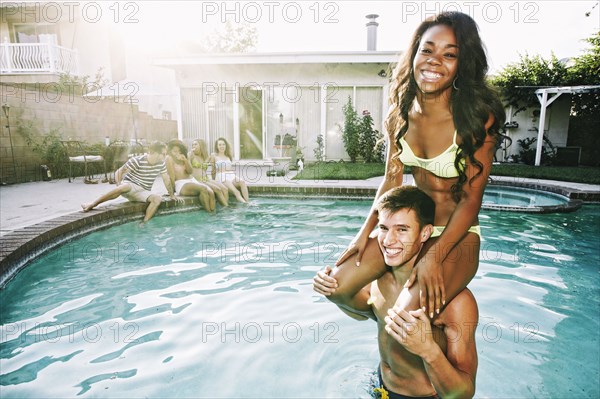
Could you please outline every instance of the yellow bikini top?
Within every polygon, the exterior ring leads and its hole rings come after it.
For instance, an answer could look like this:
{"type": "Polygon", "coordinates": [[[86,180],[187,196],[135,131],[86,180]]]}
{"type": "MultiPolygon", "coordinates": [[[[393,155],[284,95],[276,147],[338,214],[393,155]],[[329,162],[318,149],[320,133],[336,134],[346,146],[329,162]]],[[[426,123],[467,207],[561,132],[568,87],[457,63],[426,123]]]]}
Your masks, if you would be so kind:
{"type": "MultiPolygon", "coordinates": [[[[446,178],[453,178],[459,175],[458,170],[455,168],[454,163],[456,156],[459,147],[456,142],[456,137],[457,133],[455,130],[453,138],[453,142],[444,152],[433,158],[428,159],[417,157],[403,137],[400,138],[399,142],[402,147],[402,151],[399,156],[400,161],[405,165],[412,166],[416,166],[422,168],[439,177],[446,178]]],[[[464,157],[461,161],[461,167],[465,168],[465,160],[464,157]]]]}
{"type": "Polygon", "coordinates": [[[208,168],[208,163],[201,162],[199,161],[194,157],[192,157],[191,164],[193,168],[199,168],[203,170],[207,170],[208,168]]]}

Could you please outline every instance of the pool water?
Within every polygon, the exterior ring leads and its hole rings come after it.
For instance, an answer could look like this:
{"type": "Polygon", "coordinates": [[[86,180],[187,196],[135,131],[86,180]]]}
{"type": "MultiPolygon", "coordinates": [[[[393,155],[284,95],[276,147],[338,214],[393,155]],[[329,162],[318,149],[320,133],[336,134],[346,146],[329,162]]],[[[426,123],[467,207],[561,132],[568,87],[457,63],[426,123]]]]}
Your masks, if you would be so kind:
{"type": "MultiPolygon", "coordinates": [[[[358,230],[371,204],[359,201],[258,199],[256,206],[231,208],[214,215],[198,212],[156,217],[143,229],[132,222],[88,235],[34,262],[19,274],[0,292],[0,388],[3,397],[237,397],[274,398],[369,397],[368,386],[378,363],[375,323],[353,321],[311,290],[314,272],[333,261],[358,230]]],[[[574,213],[545,215],[482,212],[481,218],[483,241],[479,271],[470,286],[479,304],[477,398],[597,398],[599,393],[600,282],[598,272],[600,207],[586,206],[574,213]]]]}
{"type": "Polygon", "coordinates": [[[491,185],[486,187],[484,194],[483,201],[483,205],[495,205],[521,207],[550,206],[564,205],[570,200],[566,197],[561,195],[543,191],[531,189],[505,186],[495,186],[491,185]]]}

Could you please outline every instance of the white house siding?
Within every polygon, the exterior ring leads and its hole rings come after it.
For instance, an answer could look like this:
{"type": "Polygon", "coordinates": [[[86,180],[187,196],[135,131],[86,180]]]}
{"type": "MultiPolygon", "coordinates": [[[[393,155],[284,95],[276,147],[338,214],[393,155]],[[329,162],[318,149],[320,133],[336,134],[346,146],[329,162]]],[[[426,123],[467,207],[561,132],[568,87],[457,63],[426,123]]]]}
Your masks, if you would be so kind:
{"type": "Polygon", "coordinates": [[[378,75],[379,71],[388,69],[388,63],[320,63],[270,64],[174,65],[181,94],[181,126],[180,137],[188,143],[197,138],[204,138],[211,147],[217,137],[224,136],[233,144],[235,159],[267,159],[287,154],[280,152],[280,148],[274,147],[276,135],[295,135],[306,159],[313,160],[317,136],[323,134],[326,144],[326,159],[347,159],[338,125],[343,125],[343,108],[349,94],[360,117],[365,109],[372,114],[376,129],[382,131],[384,105],[387,101],[387,91],[388,79],[378,75]],[[253,137],[258,136],[262,128],[262,141],[255,144],[262,146],[261,151],[248,153],[248,141],[243,139],[244,130],[248,130],[243,121],[246,108],[251,101],[242,94],[249,89],[261,90],[263,98],[255,104],[262,109],[262,126],[255,126],[256,132],[251,132],[253,137]],[[280,113],[284,119],[280,124],[280,113]]]}
{"type": "Polygon", "coordinates": [[[209,146],[209,151],[212,151],[212,147],[217,138],[222,137],[226,138],[230,143],[234,143],[233,124],[233,105],[232,96],[222,96],[220,90],[216,94],[210,93],[206,93],[202,88],[186,88],[180,90],[181,102],[181,139],[189,144],[195,139],[199,138],[205,140],[209,146]]]}
{"type": "MultiPolygon", "coordinates": [[[[563,94],[546,109],[545,129],[545,135],[555,147],[563,147],[567,145],[570,112],[571,106],[571,95],[567,94],[563,94]]],[[[537,138],[539,122],[539,106],[526,109],[518,113],[511,118],[510,113],[510,109],[507,109],[507,121],[517,122],[520,127],[508,129],[506,133],[513,141],[512,145],[507,148],[507,153],[508,161],[511,161],[510,156],[519,154],[521,148],[517,141],[529,138],[537,138]],[[538,116],[535,115],[536,111],[538,116]]],[[[496,154],[498,160],[502,160],[503,154],[502,149],[499,149],[496,154]]]]}

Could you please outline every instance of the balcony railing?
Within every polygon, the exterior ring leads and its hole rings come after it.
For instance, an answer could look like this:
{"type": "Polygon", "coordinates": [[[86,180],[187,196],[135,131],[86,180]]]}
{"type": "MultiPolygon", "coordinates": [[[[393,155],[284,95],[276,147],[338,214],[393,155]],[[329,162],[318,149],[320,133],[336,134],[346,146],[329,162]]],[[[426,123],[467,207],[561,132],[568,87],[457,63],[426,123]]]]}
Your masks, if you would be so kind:
{"type": "Polygon", "coordinates": [[[79,69],[77,51],[53,44],[45,43],[0,43],[0,74],[58,74],[67,73],[73,75],[79,75],[79,69]]]}

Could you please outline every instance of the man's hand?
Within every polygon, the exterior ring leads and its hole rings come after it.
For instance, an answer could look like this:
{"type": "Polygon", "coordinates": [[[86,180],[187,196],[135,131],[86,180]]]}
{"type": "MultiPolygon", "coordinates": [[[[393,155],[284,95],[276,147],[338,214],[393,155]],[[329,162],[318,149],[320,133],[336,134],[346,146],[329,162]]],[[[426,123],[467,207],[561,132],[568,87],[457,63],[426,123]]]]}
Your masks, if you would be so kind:
{"type": "Polygon", "coordinates": [[[386,324],[385,329],[390,336],[410,352],[425,359],[430,358],[440,349],[433,339],[431,324],[425,312],[421,309],[414,311],[399,310],[395,307],[388,310],[388,316],[385,317],[386,324]]]}
{"type": "Polygon", "coordinates": [[[332,270],[330,266],[326,266],[324,269],[318,272],[313,279],[313,290],[322,295],[328,296],[335,292],[336,288],[338,287],[337,280],[330,276],[332,270]]]}

